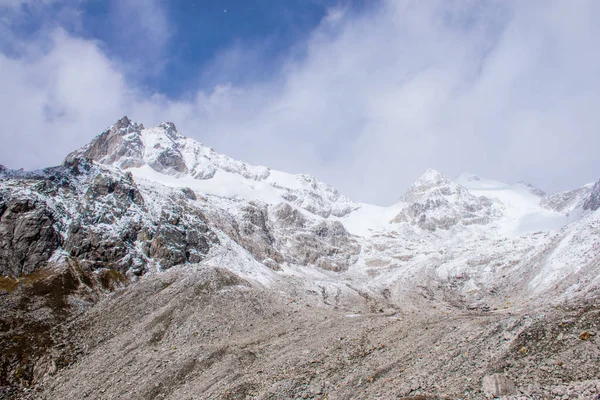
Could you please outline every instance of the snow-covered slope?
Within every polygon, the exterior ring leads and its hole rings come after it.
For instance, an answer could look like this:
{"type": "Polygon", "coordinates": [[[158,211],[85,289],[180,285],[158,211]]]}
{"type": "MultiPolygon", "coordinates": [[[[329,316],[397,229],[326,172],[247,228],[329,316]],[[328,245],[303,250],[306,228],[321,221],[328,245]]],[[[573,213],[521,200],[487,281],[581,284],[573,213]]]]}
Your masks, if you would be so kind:
{"type": "Polygon", "coordinates": [[[556,230],[568,223],[566,216],[557,210],[551,210],[544,208],[540,202],[544,193],[528,184],[520,183],[511,185],[488,179],[483,179],[471,174],[462,174],[457,178],[456,182],[469,190],[473,195],[485,197],[501,205],[503,212],[503,223],[502,230],[506,233],[521,234],[530,232],[556,230]]]}
{"type": "MultiPolygon", "coordinates": [[[[234,160],[180,134],[171,122],[149,129],[124,117],[86,146],[70,154],[60,169],[29,176],[6,170],[0,171],[0,208],[15,207],[15,219],[28,218],[54,222],[54,236],[48,237],[52,245],[35,253],[35,260],[43,259],[55,248],[64,257],[78,257],[94,267],[110,264],[139,273],[168,268],[173,265],[200,262],[206,265],[220,266],[267,286],[285,279],[299,279],[310,290],[336,291],[351,287],[376,294],[387,289],[392,297],[423,292],[454,304],[492,304],[517,296],[541,296],[561,282],[573,282],[567,293],[577,293],[578,276],[594,287],[600,253],[595,232],[600,204],[600,183],[556,195],[547,195],[527,183],[507,184],[463,173],[454,181],[433,170],[428,170],[406,190],[397,203],[387,207],[356,203],[309,175],[294,175],[234,160]],[[31,201],[35,206],[30,216],[18,214],[19,205],[31,201]],[[89,243],[86,234],[99,238],[99,244],[89,243]],[[121,240],[122,245],[115,249],[110,243],[121,240]]],[[[13,232],[16,222],[7,220],[6,231],[13,232]]]]}
{"type": "Polygon", "coordinates": [[[95,161],[128,170],[137,178],[144,179],[175,187],[187,187],[200,193],[230,198],[240,198],[248,200],[256,200],[271,204],[287,201],[309,212],[324,217],[333,216],[344,216],[360,205],[341,195],[333,188],[309,175],[302,174],[294,175],[259,166],[252,166],[218,153],[196,141],[182,136],[176,129],[174,123],[164,123],[156,127],[147,129],[141,124],[132,123],[126,116],[113,126],[94,139],[90,144],[72,153],[67,157],[66,161],[83,156],[88,157],[95,161]]]}

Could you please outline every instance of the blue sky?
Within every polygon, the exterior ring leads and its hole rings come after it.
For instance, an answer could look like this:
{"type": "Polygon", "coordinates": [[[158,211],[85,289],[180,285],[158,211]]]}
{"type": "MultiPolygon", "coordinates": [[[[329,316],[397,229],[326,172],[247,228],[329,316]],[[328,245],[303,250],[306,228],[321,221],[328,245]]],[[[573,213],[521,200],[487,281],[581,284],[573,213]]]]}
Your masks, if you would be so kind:
{"type": "Polygon", "coordinates": [[[547,191],[567,190],[599,179],[600,117],[600,53],[596,50],[600,39],[600,2],[593,0],[482,0],[247,0],[243,1],[87,0],[0,0],[0,142],[0,163],[12,168],[36,168],[60,163],[67,153],[87,142],[124,115],[150,126],[172,120],[181,132],[237,159],[294,173],[310,173],[358,200],[390,205],[426,168],[435,168],[451,178],[464,171],[507,182],[528,181],[547,191]]]}
{"type": "MultiPolygon", "coordinates": [[[[20,11],[13,20],[12,29],[19,37],[30,38],[45,34],[49,26],[60,26],[70,34],[90,40],[97,40],[108,57],[128,66],[129,80],[151,92],[158,92],[173,97],[180,97],[205,87],[219,83],[218,78],[237,85],[252,81],[268,79],[292,53],[301,58],[303,43],[307,37],[320,23],[332,7],[343,7],[348,12],[357,13],[367,11],[365,0],[349,0],[341,2],[337,0],[176,0],[170,1],[82,0],[78,1],[50,1],[41,7],[39,2],[21,2],[15,7],[20,11]],[[231,68],[223,75],[216,76],[207,71],[213,61],[234,48],[256,53],[253,59],[253,68],[243,67],[231,68]]],[[[373,6],[377,2],[367,2],[373,6]]]]}

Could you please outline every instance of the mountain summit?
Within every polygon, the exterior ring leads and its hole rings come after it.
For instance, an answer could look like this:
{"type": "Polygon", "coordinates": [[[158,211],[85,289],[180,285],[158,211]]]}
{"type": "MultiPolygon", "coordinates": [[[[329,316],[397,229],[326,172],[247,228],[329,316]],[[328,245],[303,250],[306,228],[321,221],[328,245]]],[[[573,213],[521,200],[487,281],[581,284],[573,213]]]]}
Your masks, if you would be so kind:
{"type": "Polygon", "coordinates": [[[65,161],[69,162],[76,158],[83,157],[89,158],[97,162],[130,171],[137,178],[155,181],[168,186],[179,187],[187,187],[201,193],[227,197],[238,197],[263,201],[272,204],[288,201],[311,213],[325,217],[330,215],[342,216],[360,207],[335,189],[307,174],[293,175],[261,166],[253,166],[216,152],[211,148],[180,134],[173,123],[163,123],[156,127],[147,129],[141,124],[132,123],[127,117],[123,117],[114,125],[92,140],[91,143],[68,155],[65,161]]]}
{"type": "Polygon", "coordinates": [[[123,169],[140,168],[146,166],[159,173],[176,177],[189,176],[196,179],[211,179],[218,170],[234,173],[253,180],[263,180],[269,176],[269,169],[264,167],[252,167],[245,163],[234,160],[218,153],[196,141],[186,138],[178,132],[174,124],[170,122],[162,123],[156,127],[147,129],[141,124],[133,123],[127,117],[123,117],[114,125],[92,140],[90,144],[68,155],[65,161],[69,161],[78,157],[86,157],[103,164],[115,166],[123,169]]]}
{"type": "Polygon", "coordinates": [[[439,229],[448,229],[458,224],[468,225],[475,224],[485,224],[490,222],[493,216],[499,215],[499,210],[495,209],[491,200],[484,197],[476,197],[463,187],[455,182],[450,180],[437,171],[429,168],[404,194],[401,199],[406,205],[402,211],[393,219],[394,223],[406,222],[424,229],[432,231],[439,229]]]}

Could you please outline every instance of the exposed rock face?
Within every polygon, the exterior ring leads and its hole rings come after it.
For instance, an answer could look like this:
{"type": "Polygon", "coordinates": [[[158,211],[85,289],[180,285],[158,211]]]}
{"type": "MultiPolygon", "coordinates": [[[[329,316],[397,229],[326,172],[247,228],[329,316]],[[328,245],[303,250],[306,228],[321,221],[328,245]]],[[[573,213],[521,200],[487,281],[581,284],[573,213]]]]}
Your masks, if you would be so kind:
{"type": "Polygon", "coordinates": [[[465,225],[489,223],[494,216],[495,210],[492,201],[487,198],[474,196],[466,189],[433,170],[427,170],[424,175],[411,186],[401,199],[408,205],[391,221],[395,223],[406,222],[426,230],[433,231],[437,229],[448,229],[459,224],[465,225]]]}
{"type": "Polygon", "coordinates": [[[338,272],[347,270],[353,264],[357,261],[360,250],[360,246],[348,233],[340,222],[323,221],[308,231],[294,236],[292,242],[292,256],[295,262],[302,265],[313,264],[323,269],[338,272]]]}
{"type": "Polygon", "coordinates": [[[219,214],[211,216],[212,221],[217,223],[218,227],[241,246],[252,254],[255,259],[274,270],[279,270],[284,263],[295,265],[308,265],[332,271],[344,271],[357,261],[360,247],[356,239],[349,234],[339,221],[320,221],[303,214],[299,209],[287,203],[283,203],[273,208],[251,202],[242,207],[241,212],[235,216],[219,214]]]}
{"type": "Polygon", "coordinates": [[[64,162],[71,162],[78,158],[85,157],[107,164],[115,165],[121,168],[127,168],[141,166],[141,162],[143,155],[144,147],[139,135],[142,129],[144,129],[143,125],[132,123],[127,117],[123,117],[113,126],[94,139],[89,145],[68,155],[64,162]]]}
{"type": "Polygon", "coordinates": [[[54,228],[55,221],[53,216],[43,203],[25,199],[10,199],[4,200],[0,192],[0,275],[18,276],[30,273],[39,268],[44,267],[53,253],[61,244],[61,238],[54,228]]]}
{"type": "Polygon", "coordinates": [[[309,189],[299,190],[291,190],[283,188],[284,192],[281,197],[289,202],[314,214],[326,218],[332,215],[334,216],[341,217],[359,208],[359,205],[352,203],[349,199],[342,195],[334,188],[327,184],[320,182],[310,175],[303,174],[298,177],[307,184],[309,189]]]}
{"type": "Polygon", "coordinates": [[[590,197],[592,189],[588,185],[580,188],[573,190],[547,195],[541,199],[540,205],[548,209],[560,212],[570,212],[578,208],[583,207],[583,205],[590,197]]]}
{"type": "Polygon", "coordinates": [[[584,210],[588,210],[595,211],[599,209],[600,207],[600,181],[598,181],[593,187],[590,194],[589,198],[584,202],[583,207],[584,210]]]}
{"type": "Polygon", "coordinates": [[[294,207],[287,203],[283,203],[276,207],[274,213],[277,220],[281,225],[282,227],[295,228],[304,228],[308,222],[306,217],[298,210],[294,207]]]}
{"type": "Polygon", "coordinates": [[[31,173],[21,173],[13,171],[0,190],[0,274],[15,276],[32,272],[44,266],[55,251],[62,251],[63,255],[75,258],[85,268],[95,269],[108,267],[124,273],[130,271],[140,275],[153,261],[165,269],[181,263],[201,261],[218,239],[208,226],[206,218],[202,212],[190,204],[193,200],[180,191],[150,198],[150,206],[155,207],[158,200],[165,211],[158,214],[150,213],[143,195],[130,173],[120,173],[103,168],[86,159],[72,158],[62,166],[31,173]]]}
{"type": "Polygon", "coordinates": [[[203,260],[213,244],[219,243],[217,239],[207,226],[205,217],[201,212],[188,210],[176,206],[170,213],[163,213],[160,220],[159,225],[148,247],[147,242],[145,248],[149,257],[158,261],[163,268],[169,268],[175,265],[187,263],[197,263],[203,260]],[[194,213],[193,218],[188,214],[186,219],[182,214],[190,211],[194,213]]]}
{"type": "Polygon", "coordinates": [[[268,208],[263,204],[251,202],[242,207],[240,214],[236,217],[229,215],[221,215],[216,221],[219,227],[223,231],[236,242],[252,254],[256,260],[267,265],[270,269],[278,270],[281,263],[284,262],[284,257],[277,248],[277,244],[271,223],[269,219],[268,208]]]}
{"type": "Polygon", "coordinates": [[[155,170],[169,175],[184,174],[188,172],[188,170],[186,166],[182,155],[177,149],[171,148],[166,148],[158,153],[154,159],[148,165],[155,170]]]}
{"type": "Polygon", "coordinates": [[[337,221],[324,221],[318,222],[310,220],[298,210],[288,204],[283,203],[274,209],[274,229],[278,234],[280,250],[288,262],[301,265],[314,265],[320,268],[333,271],[344,271],[357,261],[360,250],[360,244],[349,234],[341,223],[337,221]]]}
{"type": "Polygon", "coordinates": [[[546,196],[546,193],[542,190],[536,187],[530,183],[529,182],[521,181],[518,183],[521,184],[527,187],[530,193],[535,195],[539,197],[543,197],[546,196]]]}

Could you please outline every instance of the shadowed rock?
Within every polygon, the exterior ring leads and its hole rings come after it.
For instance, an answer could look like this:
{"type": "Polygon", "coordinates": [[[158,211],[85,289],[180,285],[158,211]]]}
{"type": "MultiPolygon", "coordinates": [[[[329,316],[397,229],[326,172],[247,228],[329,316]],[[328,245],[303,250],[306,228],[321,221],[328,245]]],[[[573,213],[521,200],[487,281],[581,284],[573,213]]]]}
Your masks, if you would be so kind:
{"type": "Polygon", "coordinates": [[[584,210],[590,210],[595,211],[600,208],[600,181],[598,181],[594,186],[590,195],[588,199],[584,202],[583,207],[584,210]]]}
{"type": "Polygon", "coordinates": [[[0,196],[0,275],[18,276],[30,273],[39,268],[43,267],[56,249],[61,245],[61,238],[54,228],[55,221],[51,213],[40,203],[31,200],[9,199],[5,202],[0,196]]]}

